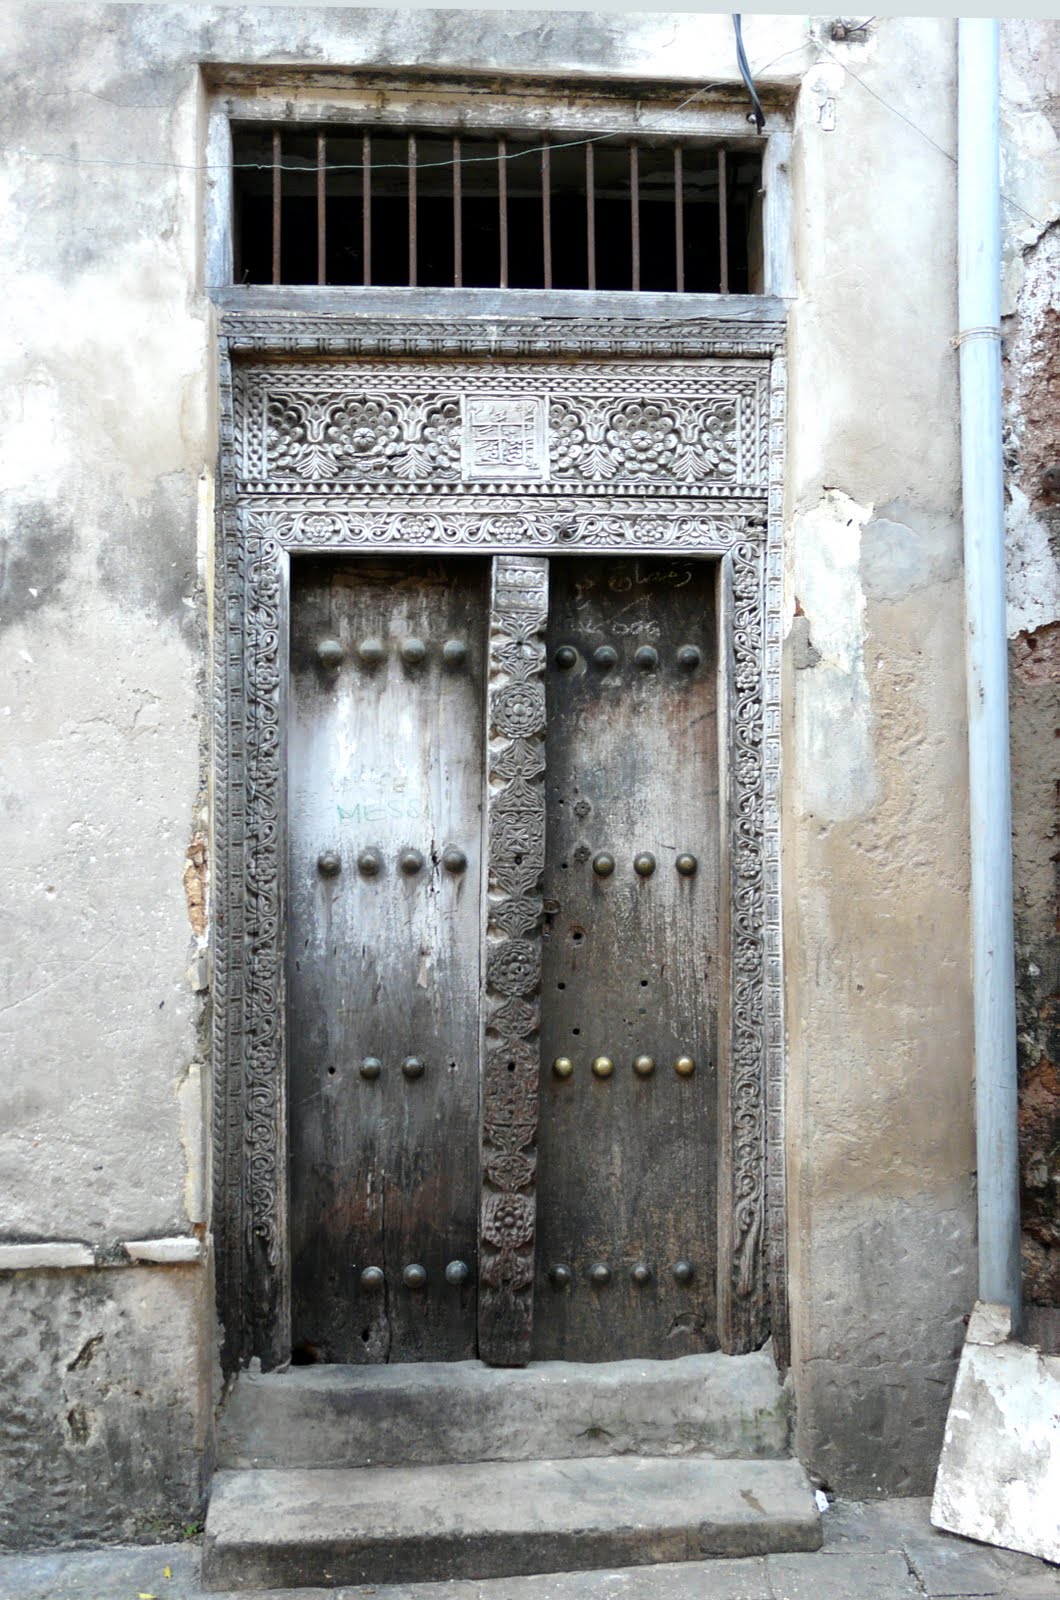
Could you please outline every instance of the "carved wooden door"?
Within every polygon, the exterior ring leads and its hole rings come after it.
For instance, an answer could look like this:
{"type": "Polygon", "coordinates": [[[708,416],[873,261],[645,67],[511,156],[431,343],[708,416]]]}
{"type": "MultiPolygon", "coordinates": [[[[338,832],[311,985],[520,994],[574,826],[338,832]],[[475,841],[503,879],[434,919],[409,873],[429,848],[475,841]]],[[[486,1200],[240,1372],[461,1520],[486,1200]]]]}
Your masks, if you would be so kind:
{"type": "Polygon", "coordinates": [[[294,1359],[399,1362],[479,1356],[494,1363],[674,1356],[715,1346],[718,853],[715,567],[692,560],[497,556],[492,559],[299,559],[292,570],[289,736],[289,932],[287,957],[294,1359]]]}
{"type": "Polygon", "coordinates": [[[548,638],[546,871],[541,1018],[542,1062],[537,1223],[538,1276],[533,1345],[538,1358],[591,1360],[675,1356],[715,1346],[718,811],[714,570],[693,560],[589,558],[553,562],[548,638]]]}
{"type": "Polygon", "coordinates": [[[480,849],[488,572],[480,561],[305,561],[293,564],[288,758],[289,858],[288,1008],[292,1219],[292,1334],[295,1360],[370,1361],[462,1358],[475,1355],[479,1143],[480,849]]]}

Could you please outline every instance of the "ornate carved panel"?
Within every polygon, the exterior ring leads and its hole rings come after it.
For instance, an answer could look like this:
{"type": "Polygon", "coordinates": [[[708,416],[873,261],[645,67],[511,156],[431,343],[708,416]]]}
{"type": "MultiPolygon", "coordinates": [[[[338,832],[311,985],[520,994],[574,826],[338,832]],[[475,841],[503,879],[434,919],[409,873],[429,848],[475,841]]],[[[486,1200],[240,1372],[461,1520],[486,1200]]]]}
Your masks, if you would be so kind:
{"type": "Polygon", "coordinates": [[[548,561],[538,558],[501,555],[494,561],[487,724],[488,750],[488,868],[484,1037],[479,1345],[482,1358],[495,1365],[525,1365],[530,1355],[535,1228],[534,1190],[539,1064],[540,939],[544,861],[545,696],[543,682],[548,601],[548,561]]]}
{"type": "Polygon", "coordinates": [[[764,493],[767,477],[768,369],[759,361],[691,365],[687,362],[642,362],[631,398],[628,363],[572,367],[540,363],[535,366],[532,390],[520,373],[467,362],[409,368],[391,363],[370,367],[339,363],[274,366],[251,363],[236,370],[239,488],[245,494],[348,492],[371,485],[399,495],[461,487],[542,484],[593,492],[689,494],[711,497],[764,493]]]}
{"type": "Polygon", "coordinates": [[[524,1337],[521,1263],[533,1256],[524,1214],[534,1178],[530,1143],[522,1140],[533,1107],[535,885],[511,875],[513,837],[532,864],[536,727],[518,720],[534,701],[543,579],[521,590],[513,574],[539,574],[549,551],[649,552],[669,548],[720,559],[725,573],[730,1005],[725,1100],[720,1112],[726,1156],[718,1294],[726,1349],[750,1349],[771,1329],[782,1359],[785,1345],[782,989],[779,887],[779,690],[783,377],[778,323],[483,319],[482,324],[256,316],[225,318],[222,402],[222,531],[216,561],[216,754],[219,890],[214,970],[218,1277],[229,1359],[284,1360],[288,1342],[281,865],[284,851],[283,693],[288,559],[296,551],[472,551],[497,554],[494,784],[512,806],[494,804],[491,863],[488,1061],[503,1054],[505,1081],[487,1121],[482,1239],[497,1260],[487,1292],[502,1298],[512,1341],[524,1337]],[[534,592],[524,610],[511,597],[534,592]]]}

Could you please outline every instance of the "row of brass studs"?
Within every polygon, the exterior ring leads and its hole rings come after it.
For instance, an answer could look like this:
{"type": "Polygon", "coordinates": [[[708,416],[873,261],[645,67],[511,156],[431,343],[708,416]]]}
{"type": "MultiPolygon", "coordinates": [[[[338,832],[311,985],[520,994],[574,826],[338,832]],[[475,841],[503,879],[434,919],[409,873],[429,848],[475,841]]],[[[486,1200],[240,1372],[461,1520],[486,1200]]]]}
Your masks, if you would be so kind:
{"type": "MultiPolygon", "coordinates": [[[[316,652],[318,661],[326,670],[337,671],[346,659],[346,651],[338,639],[326,638],[318,643],[316,652]]],[[[387,648],[381,639],[370,637],[360,642],[356,648],[356,655],[362,665],[370,669],[378,667],[387,658],[387,648]]],[[[426,661],[430,653],[428,645],[418,637],[408,637],[398,645],[398,655],[407,666],[420,666],[426,661]]],[[[467,658],[467,645],[462,639],[453,638],[445,641],[441,648],[441,658],[445,666],[455,668],[462,666],[467,658]]]]}
{"type": "MultiPolygon", "coordinates": [[[[414,1290],[424,1289],[429,1278],[426,1269],[418,1263],[411,1263],[403,1268],[402,1281],[405,1287],[414,1290]]],[[[385,1283],[384,1270],[374,1265],[362,1270],[359,1276],[360,1285],[363,1290],[373,1292],[381,1290],[385,1283]]],[[[446,1266],[444,1274],[446,1282],[457,1287],[465,1285],[470,1279],[470,1269],[464,1261],[454,1260],[446,1266]]]]}
{"type": "MultiPolygon", "coordinates": [[[[561,1289],[568,1287],[573,1283],[575,1275],[573,1270],[567,1263],[557,1263],[550,1268],[548,1275],[554,1287],[561,1289]]],[[[589,1267],[587,1275],[592,1285],[600,1287],[607,1285],[612,1280],[612,1270],[606,1263],[598,1262],[589,1267]]],[[[638,1262],[631,1268],[629,1276],[638,1287],[644,1287],[651,1283],[655,1275],[652,1267],[644,1262],[638,1262]]],[[[687,1260],[678,1260],[670,1269],[673,1277],[679,1284],[688,1284],[695,1274],[692,1264],[687,1260]]]]}
{"type": "MultiPolygon", "coordinates": [[[[591,1071],[597,1079],[608,1079],[614,1074],[614,1062],[610,1057],[598,1056],[591,1062],[591,1071]]],[[[638,1055],[632,1063],[633,1073],[642,1078],[650,1077],[655,1071],[656,1065],[655,1059],[648,1055],[638,1055]]],[[[570,1057],[560,1056],[553,1061],[552,1072],[558,1078],[565,1081],[574,1074],[574,1062],[570,1057]]],[[[678,1076],[685,1078],[692,1076],[695,1071],[695,1060],[687,1055],[680,1055],[672,1064],[678,1076]]]]}
{"type": "MultiPolygon", "coordinates": [[[[374,848],[366,848],[357,855],[357,869],[363,877],[377,877],[383,872],[385,863],[382,852],[374,848]]],[[[413,848],[402,850],[397,859],[397,864],[401,872],[407,876],[415,876],[424,868],[426,858],[422,852],[413,848]]],[[[446,846],[441,857],[442,864],[449,873],[458,874],[466,870],[468,863],[467,855],[456,846],[446,846]]],[[[342,856],[337,850],[326,850],[317,857],[317,868],[323,876],[336,877],[342,870],[342,856]]]]}
{"type": "MultiPolygon", "coordinates": [[[[403,1059],[400,1070],[406,1079],[413,1080],[421,1078],[426,1070],[426,1064],[421,1058],[409,1055],[403,1059]]],[[[379,1079],[383,1070],[383,1062],[378,1058],[369,1056],[362,1059],[359,1068],[361,1078],[371,1082],[379,1079]]]]}
{"type": "MultiPolygon", "coordinates": [[[[608,877],[614,874],[617,859],[609,852],[598,852],[592,859],[592,871],[599,877],[608,877]]],[[[655,856],[649,852],[641,852],[633,858],[633,870],[643,878],[649,877],[655,872],[657,864],[655,856]]],[[[698,868],[697,857],[689,853],[680,853],[675,860],[675,868],[681,876],[694,876],[698,868]]]]}
{"type": "MultiPolygon", "coordinates": [[[[615,667],[619,660],[618,652],[611,645],[601,645],[594,650],[589,658],[599,670],[608,671],[615,667]]],[[[659,653],[654,647],[645,645],[638,648],[633,655],[633,663],[643,671],[653,671],[658,668],[660,661],[659,653]]],[[[699,666],[702,658],[700,648],[686,644],[677,650],[676,659],[678,666],[690,672],[699,666]]],[[[563,645],[555,651],[553,659],[556,666],[565,670],[571,670],[579,661],[579,652],[573,646],[563,645]]]]}

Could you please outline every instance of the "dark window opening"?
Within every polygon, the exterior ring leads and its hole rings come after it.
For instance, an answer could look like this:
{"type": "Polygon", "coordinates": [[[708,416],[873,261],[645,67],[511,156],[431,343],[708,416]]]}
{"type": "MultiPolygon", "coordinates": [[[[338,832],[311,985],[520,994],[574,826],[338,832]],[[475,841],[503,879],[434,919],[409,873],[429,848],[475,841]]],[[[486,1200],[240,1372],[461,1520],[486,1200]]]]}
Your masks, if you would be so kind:
{"type": "Polygon", "coordinates": [[[236,283],[608,290],[743,294],[759,289],[761,152],[753,148],[725,147],[703,140],[542,137],[455,137],[449,133],[237,124],[233,127],[236,283]]]}

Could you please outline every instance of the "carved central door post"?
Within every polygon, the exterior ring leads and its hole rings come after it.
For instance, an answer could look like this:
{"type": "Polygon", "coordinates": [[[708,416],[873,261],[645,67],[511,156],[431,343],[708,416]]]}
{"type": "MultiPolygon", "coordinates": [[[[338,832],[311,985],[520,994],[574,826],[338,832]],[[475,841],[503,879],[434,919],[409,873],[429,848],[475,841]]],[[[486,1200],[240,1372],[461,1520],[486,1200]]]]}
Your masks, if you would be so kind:
{"type": "Polygon", "coordinates": [[[485,904],[486,933],[480,1254],[479,1354],[490,1365],[524,1366],[530,1358],[534,1274],[536,1145],[538,1106],[542,894],[545,816],[545,635],[548,605],[548,559],[499,555],[493,561],[487,711],[487,866],[485,904]]]}

